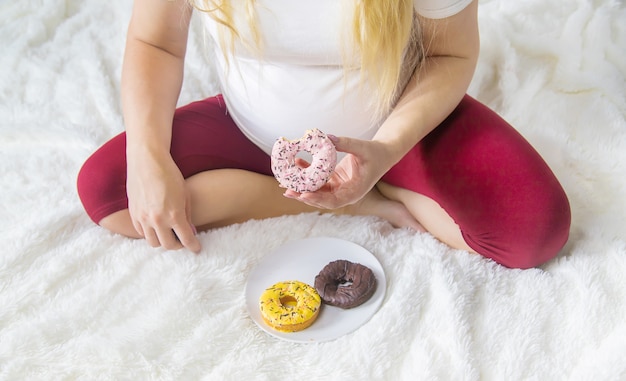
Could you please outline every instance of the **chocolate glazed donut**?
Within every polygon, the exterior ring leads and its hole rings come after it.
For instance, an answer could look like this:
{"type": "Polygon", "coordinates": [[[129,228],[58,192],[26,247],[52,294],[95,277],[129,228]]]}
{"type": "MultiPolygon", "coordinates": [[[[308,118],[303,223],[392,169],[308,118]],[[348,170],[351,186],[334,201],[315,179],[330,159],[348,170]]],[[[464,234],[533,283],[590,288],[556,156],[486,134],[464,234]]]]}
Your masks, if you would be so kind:
{"type": "Polygon", "coordinates": [[[369,299],[375,291],[376,287],[376,279],[374,274],[368,267],[345,260],[337,260],[330,263],[323,268],[319,274],[315,277],[314,286],[324,302],[329,305],[335,306],[346,309],[352,308],[360,305],[369,299]]]}

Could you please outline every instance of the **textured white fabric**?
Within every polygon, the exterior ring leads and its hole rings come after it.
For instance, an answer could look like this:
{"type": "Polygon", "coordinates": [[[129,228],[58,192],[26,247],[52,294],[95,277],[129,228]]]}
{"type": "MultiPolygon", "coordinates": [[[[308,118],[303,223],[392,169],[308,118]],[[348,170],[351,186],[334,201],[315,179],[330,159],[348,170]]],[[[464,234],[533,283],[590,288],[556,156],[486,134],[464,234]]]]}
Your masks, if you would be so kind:
{"type": "MultiPolygon", "coordinates": [[[[364,139],[370,139],[375,133],[379,124],[375,118],[373,104],[375,100],[365,84],[360,83],[358,69],[344,72],[343,57],[348,52],[350,17],[353,11],[344,9],[348,2],[333,0],[300,1],[286,0],[258,0],[257,7],[259,31],[262,38],[262,52],[255,52],[237,43],[234,55],[227,62],[217,44],[213,44],[222,90],[231,115],[244,134],[262,149],[269,153],[275,140],[281,136],[291,139],[300,137],[308,129],[317,128],[327,133],[364,139]]],[[[459,11],[467,4],[468,0],[415,0],[416,9],[427,17],[445,17],[459,11]]],[[[243,2],[234,2],[237,27],[244,37],[250,39],[243,2]]],[[[209,33],[216,42],[220,40],[217,23],[206,14],[203,18],[209,33]]]]}
{"type": "MultiPolygon", "coordinates": [[[[325,380],[412,381],[418,380],[507,381],[529,380],[609,381],[626,380],[626,176],[626,8],[618,1],[483,0],[480,5],[481,55],[470,93],[499,112],[523,133],[548,161],[570,197],[574,217],[570,241],[558,257],[538,270],[507,270],[475,255],[449,249],[428,235],[397,229],[375,218],[307,214],[251,222],[199,234],[203,249],[200,255],[151,249],[144,241],[127,239],[94,226],[82,209],[75,192],[75,176],[83,161],[106,140],[123,130],[119,99],[122,53],[131,4],[128,0],[51,0],[43,1],[0,1],[0,348],[0,381],[100,380],[187,380],[224,381],[325,380]],[[265,255],[289,240],[322,236],[339,237],[362,245],[380,260],[388,280],[386,298],[377,314],[357,331],[330,343],[306,345],[278,341],[257,328],[246,312],[244,291],[248,274],[265,255]]],[[[194,19],[180,104],[216,94],[218,87],[203,47],[202,26],[194,19]]]]}

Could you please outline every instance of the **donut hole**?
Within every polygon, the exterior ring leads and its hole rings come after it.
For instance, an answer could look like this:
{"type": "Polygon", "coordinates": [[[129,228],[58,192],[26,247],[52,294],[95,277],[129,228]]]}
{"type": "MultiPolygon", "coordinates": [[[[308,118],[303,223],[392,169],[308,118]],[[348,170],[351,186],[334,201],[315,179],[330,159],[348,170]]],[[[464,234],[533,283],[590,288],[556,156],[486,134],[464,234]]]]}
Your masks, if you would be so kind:
{"type": "Polygon", "coordinates": [[[348,287],[352,285],[353,283],[354,282],[350,279],[340,279],[338,283],[338,287],[348,287]]]}
{"type": "Polygon", "coordinates": [[[301,168],[305,168],[309,167],[311,162],[312,162],[313,158],[312,154],[309,152],[304,150],[297,153],[295,158],[295,162],[297,166],[301,168]]]}
{"type": "Polygon", "coordinates": [[[280,302],[284,307],[293,308],[297,305],[297,299],[294,297],[290,295],[288,295],[281,297],[279,300],[280,302]]]}

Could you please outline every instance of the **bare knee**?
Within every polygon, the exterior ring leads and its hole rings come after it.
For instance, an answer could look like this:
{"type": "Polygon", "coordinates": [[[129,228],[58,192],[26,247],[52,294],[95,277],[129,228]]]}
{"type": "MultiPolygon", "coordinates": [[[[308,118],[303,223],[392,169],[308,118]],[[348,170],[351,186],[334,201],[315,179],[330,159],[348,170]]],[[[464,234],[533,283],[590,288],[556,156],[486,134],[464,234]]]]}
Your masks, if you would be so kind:
{"type": "Polygon", "coordinates": [[[137,231],[134,227],[131,220],[130,215],[127,209],[126,209],[111,214],[103,218],[98,224],[102,227],[114,233],[120,234],[132,238],[143,238],[137,231]]]}
{"type": "Polygon", "coordinates": [[[416,220],[431,234],[439,240],[453,248],[472,252],[476,252],[465,241],[459,227],[451,216],[436,202],[430,198],[418,193],[381,182],[377,186],[380,192],[389,199],[403,203],[416,220]]]}

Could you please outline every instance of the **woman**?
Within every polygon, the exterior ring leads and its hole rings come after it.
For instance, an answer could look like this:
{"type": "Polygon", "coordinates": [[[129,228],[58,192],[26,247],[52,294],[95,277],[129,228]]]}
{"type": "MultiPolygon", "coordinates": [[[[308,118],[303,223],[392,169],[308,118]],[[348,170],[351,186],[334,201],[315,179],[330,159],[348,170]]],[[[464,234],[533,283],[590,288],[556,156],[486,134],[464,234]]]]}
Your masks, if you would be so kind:
{"type": "Polygon", "coordinates": [[[508,267],[527,268],[537,266],[554,257],[568,239],[570,220],[569,202],[561,186],[540,156],[515,130],[488,108],[466,95],[476,65],[479,46],[476,0],[301,0],[212,0],[190,5],[184,0],[136,0],[129,27],[122,76],[122,98],[126,131],[105,144],[84,165],[78,179],[79,194],[90,217],[104,228],[130,237],[143,238],[154,248],[201,250],[195,232],[252,219],[314,211],[382,216],[396,226],[425,230],[452,247],[478,253],[508,267]],[[330,135],[342,157],[329,183],[319,191],[301,194],[281,189],[271,174],[268,154],[274,140],[280,136],[297,139],[308,128],[318,128],[330,135]],[[181,87],[189,22],[193,10],[200,14],[213,41],[214,59],[224,94],[175,109],[181,87]]]}

